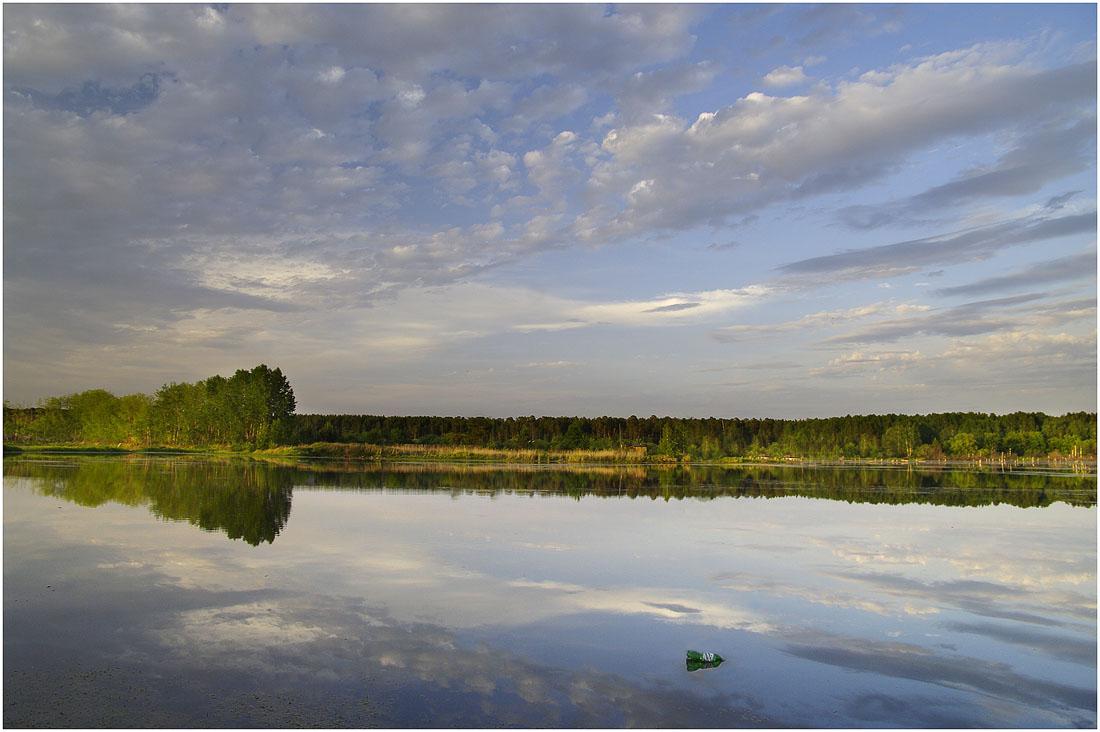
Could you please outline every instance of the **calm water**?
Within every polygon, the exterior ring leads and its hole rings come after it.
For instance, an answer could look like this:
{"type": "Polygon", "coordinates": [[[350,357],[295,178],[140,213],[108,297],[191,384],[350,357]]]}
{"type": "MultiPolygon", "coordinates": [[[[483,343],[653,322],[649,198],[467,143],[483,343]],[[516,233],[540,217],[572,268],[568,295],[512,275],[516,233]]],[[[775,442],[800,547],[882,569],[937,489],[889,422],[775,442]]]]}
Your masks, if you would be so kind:
{"type": "Polygon", "coordinates": [[[18,457],[4,459],[4,726],[70,727],[372,727],[1096,727],[1096,478],[1069,474],[772,469],[698,470],[376,467],[344,464],[272,465],[240,460],[18,457]],[[687,650],[716,651],[728,660],[719,667],[688,672],[687,650]]]}

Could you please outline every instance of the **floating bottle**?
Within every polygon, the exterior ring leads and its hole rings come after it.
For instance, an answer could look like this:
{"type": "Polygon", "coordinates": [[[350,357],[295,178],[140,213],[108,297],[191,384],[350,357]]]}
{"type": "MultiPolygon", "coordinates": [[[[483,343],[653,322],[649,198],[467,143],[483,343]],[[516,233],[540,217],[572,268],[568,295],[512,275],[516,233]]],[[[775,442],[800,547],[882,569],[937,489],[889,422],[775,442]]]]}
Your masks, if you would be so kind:
{"type": "Polygon", "coordinates": [[[688,650],[686,654],[686,667],[689,672],[707,668],[714,668],[720,665],[725,659],[716,653],[710,652],[700,652],[692,650],[688,650]]]}

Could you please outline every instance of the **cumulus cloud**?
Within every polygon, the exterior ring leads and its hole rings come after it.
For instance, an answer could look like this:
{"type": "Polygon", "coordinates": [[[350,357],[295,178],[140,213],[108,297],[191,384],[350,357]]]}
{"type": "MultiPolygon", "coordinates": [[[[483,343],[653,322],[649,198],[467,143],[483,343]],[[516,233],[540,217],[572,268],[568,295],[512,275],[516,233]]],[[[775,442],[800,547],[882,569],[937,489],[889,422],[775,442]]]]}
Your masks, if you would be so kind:
{"type": "Polygon", "coordinates": [[[781,66],[768,73],[763,79],[763,83],[767,86],[775,88],[795,85],[805,83],[809,78],[804,74],[802,66],[781,66]]]}
{"type": "MultiPolygon", "coordinates": [[[[518,167],[515,152],[494,148],[483,127],[440,124],[496,116],[515,102],[518,89],[509,81],[527,73],[526,64],[561,75],[563,93],[577,101],[578,80],[631,68],[642,58],[671,57],[691,44],[685,28],[697,11],[687,8],[638,7],[607,15],[595,7],[548,7],[533,11],[561,33],[529,37],[530,10],[392,6],[183,8],[27,7],[5,9],[6,136],[21,143],[8,149],[7,241],[49,237],[8,260],[13,275],[42,276],[60,256],[101,264],[105,274],[136,260],[146,265],[144,277],[168,271],[180,285],[180,259],[195,250],[222,248],[226,234],[266,232],[275,244],[264,253],[278,257],[282,237],[316,236],[331,243],[365,228],[382,240],[395,238],[378,219],[404,208],[410,194],[429,192],[435,180],[444,199],[469,203],[472,196],[492,193],[511,182],[518,167]],[[472,87],[430,74],[445,69],[488,76],[472,87]],[[414,164],[422,167],[427,184],[393,173],[414,164]],[[521,37],[525,53],[514,51],[521,37]]],[[[462,274],[469,251],[455,246],[451,271],[462,274]]],[[[414,284],[418,280],[382,275],[375,282],[414,284]]],[[[544,183],[555,174],[544,165],[532,179],[544,183]]],[[[110,278],[109,288],[135,276],[131,270],[110,278]]],[[[399,238],[415,241],[416,233],[406,230],[399,238]]]]}
{"type": "MultiPolygon", "coordinates": [[[[824,61],[854,39],[891,31],[904,11],[856,6],[755,9],[708,6],[240,5],[31,5],[4,6],[5,266],[6,380],[23,400],[145,370],[155,379],[198,378],[259,357],[285,365],[306,347],[343,365],[363,361],[365,349],[412,360],[490,334],[578,334],[586,327],[714,326],[729,313],[832,284],[988,259],[1025,246],[1096,231],[1082,174],[1095,164],[1095,61],[1088,52],[1033,40],[992,40],[930,56],[867,63],[858,72],[836,75],[824,61]],[[959,145],[968,147],[913,193],[872,205],[869,198],[844,199],[840,219],[865,228],[938,214],[944,234],[827,255],[775,223],[777,207],[834,194],[852,195],[922,156],[959,145]],[[795,50],[751,69],[732,66],[714,44],[719,20],[745,36],[782,22],[784,33],[762,35],[753,43],[795,50]],[[607,253],[626,265],[589,290],[565,297],[570,249],[607,253]],[[670,266],[655,258],[654,242],[711,258],[696,283],[636,275],[670,266]],[[1025,195],[1040,197],[1011,211],[980,212],[1001,222],[963,229],[974,204],[1025,195]],[[524,284],[479,304],[467,298],[478,286],[519,278],[524,284]],[[770,253],[788,260],[769,281],[770,253]]],[[[1038,269],[1036,282],[1073,282],[1074,258],[1038,269]]],[[[719,341],[758,337],[766,317],[713,332],[719,341]]],[[[319,359],[300,359],[299,383],[325,388],[319,359]]],[[[812,315],[773,325],[771,332],[810,333],[819,322],[812,315]]],[[[972,283],[976,292],[1011,292],[1014,265],[1003,278],[972,283]]],[[[507,358],[507,363],[551,363],[577,356],[548,354],[507,358]]],[[[823,313],[868,308],[858,302],[814,307],[823,313]]],[[[940,294],[964,294],[958,280],[946,280],[940,294]]],[[[768,354],[761,362],[789,362],[793,357],[768,354]]]]}
{"type": "MultiPolygon", "coordinates": [[[[613,216],[594,221],[591,215],[577,220],[577,234],[590,238],[627,236],[646,230],[674,230],[720,224],[736,214],[761,209],[777,201],[855,189],[885,174],[915,152],[950,137],[1006,129],[1033,119],[1037,108],[1051,110],[1052,115],[1078,114],[1095,100],[1095,61],[1039,70],[1024,63],[1006,65],[1006,55],[1019,54],[1019,49],[984,43],[964,50],[920,59],[815,90],[804,96],[778,97],[755,92],[713,112],[705,112],[692,121],[668,114],[608,131],[601,146],[612,159],[596,172],[606,187],[616,187],[624,204],[613,216]],[[650,181],[644,192],[631,191],[638,179],[650,181]]],[[[1069,136],[1087,134],[1088,124],[1073,128],[1069,136]]]]}
{"type": "Polygon", "coordinates": [[[627,80],[618,96],[621,119],[628,122],[643,120],[653,114],[666,112],[673,99],[677,96],[694,92],[707,88],[713,80],[717,72],[713,64],[705,61],[689,65],[672,66],[645,72],[637,72],[627,80]]]}

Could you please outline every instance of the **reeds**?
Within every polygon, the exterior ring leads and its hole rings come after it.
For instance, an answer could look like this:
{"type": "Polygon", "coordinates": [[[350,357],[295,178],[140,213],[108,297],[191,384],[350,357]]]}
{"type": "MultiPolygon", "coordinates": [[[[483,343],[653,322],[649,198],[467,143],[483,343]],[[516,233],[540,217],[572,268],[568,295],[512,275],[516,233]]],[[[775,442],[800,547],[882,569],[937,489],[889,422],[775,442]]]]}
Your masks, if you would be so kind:
{"type": "Polygon", "coordinates": [[[523,448],[517,449],[501,449],[471,446],[451,445],[429,445],[407,444],[382,446],[367,444],[345,443],[315,443],[297,448],[300,454],[317,457],[331,457],[355,459],[380,459],[391,458],[414,459],[491,461],[517,463],[646,463],[646,456],[644,452],[633,450],[607,449],[597,450],[544,450],[523,448]]]}

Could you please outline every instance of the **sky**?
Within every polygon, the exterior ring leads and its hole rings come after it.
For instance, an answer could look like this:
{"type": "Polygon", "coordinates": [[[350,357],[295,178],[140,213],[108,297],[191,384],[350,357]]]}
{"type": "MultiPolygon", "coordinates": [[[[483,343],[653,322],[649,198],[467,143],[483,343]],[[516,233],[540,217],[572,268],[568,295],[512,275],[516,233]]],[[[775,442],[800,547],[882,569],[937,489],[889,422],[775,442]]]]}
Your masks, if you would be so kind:
{"type": "Polygon", "coordinates": [[[533,415],[808,418],[851,414],[1097,410],[1096,4],[865,5],[63,4],[4,4],[3,398],[17,405],[95,387],[126,395],[264,364],[284,370],[302,412],[499,417],[533,415]]]}

